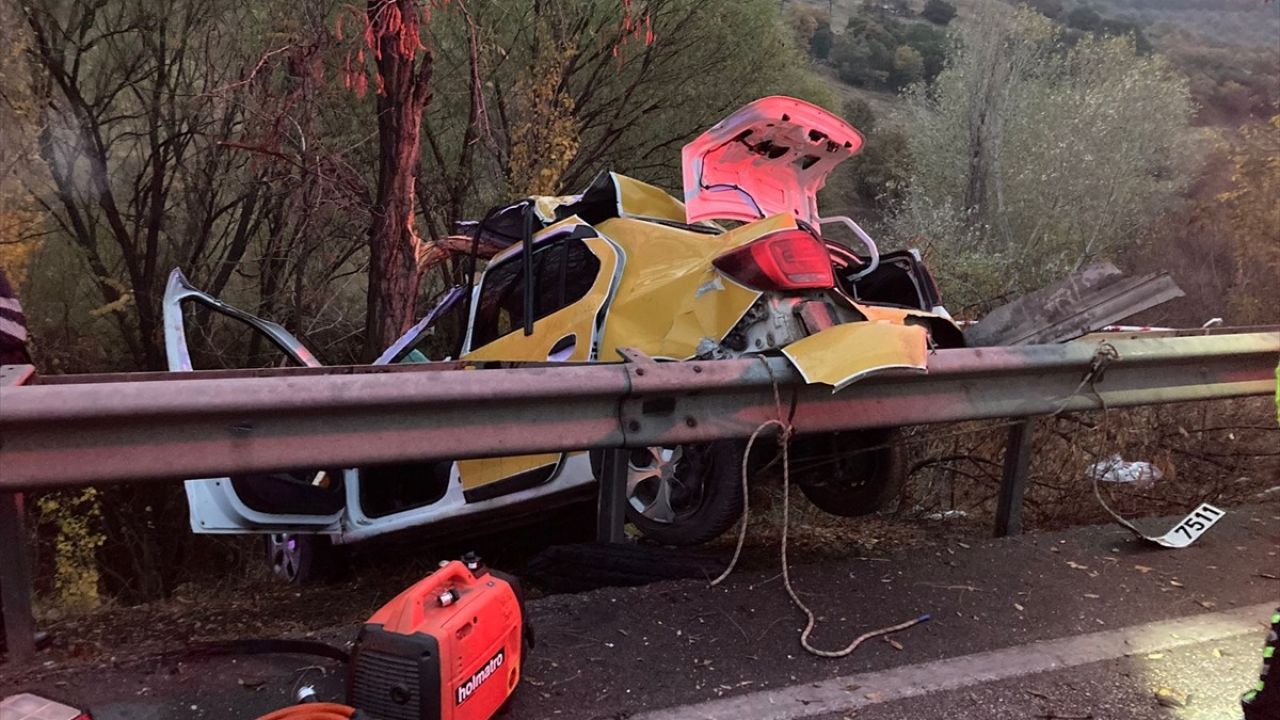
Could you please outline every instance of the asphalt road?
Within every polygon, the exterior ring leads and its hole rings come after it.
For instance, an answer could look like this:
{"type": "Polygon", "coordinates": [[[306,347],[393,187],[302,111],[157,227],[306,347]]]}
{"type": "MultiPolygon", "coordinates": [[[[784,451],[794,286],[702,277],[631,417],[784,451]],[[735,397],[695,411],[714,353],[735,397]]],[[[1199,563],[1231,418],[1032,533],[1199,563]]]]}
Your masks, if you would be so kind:
{"type": "MultiPolygon", "coordinates": [[[[539,636],[508,718],[753,718],[971,719],[1030,718],[1146,720],[1238,718],[1237,698],[1258,672],[1268,607],[1280,600],[1280,505],[1236,509],[1192,547],[1178,551],[1146,547],[1115,526],[1084,527],[1058,533],[994,540],[951,542],[874,558],[851,558],[808,565],[794,556],[793,584],[820,615],[814,643],[837,648],[861,632],[927,613],[933,620],[885,639],[871,640],[848,658],[829,660],[808,656],[797,644],[804,617],[790,605],[776,570],[743,571],[716,589],[699,580],[546,597],[530,604],[539,636]],[[1162,706],[1155,694],[1163,686],[1185,701],[1162,706]]],[[[340,698],[341,674],[299,670],[315,662],[304,658],[226,658],[179,663],[129,660],[124,646],[114,666],[76,669],[42,668],[34,675],[0,680],[0,690],[26,686],[91,704],[98,720],[169,718],[251,718],[283,704],[296,684],[317,681],[321,693],[340,698]]],[[[336,642],[352,635],[345,627],[319,633],[336,642]]],[[[1163,533],[1173,521],[1149,521],[1163,533]]]]}
{"type": "Polygon", "coordinates": [[[964,688],[860,709],[854,716],[842,711],[815,716],[823,720],[842,720],[848,716],[864,720],[916,720],[924,718],[946,718],[950,720],[1001,720],[1111,718],[1130,720],[1166,720],[1171,717],[1192,720],[1218,720],[1240,718],[1241,678],[1249,678],[1258,671],[1261,633],[1221,641],[1201,643],[1175,650],[1135,656],[964,688]],[[1152,701],[1160,687],[1186,694],[1185,700],[1170,693],[1171,708],[1152,701]],[[1178,700],[1186,704],[1176,707],[1178,700]]]}

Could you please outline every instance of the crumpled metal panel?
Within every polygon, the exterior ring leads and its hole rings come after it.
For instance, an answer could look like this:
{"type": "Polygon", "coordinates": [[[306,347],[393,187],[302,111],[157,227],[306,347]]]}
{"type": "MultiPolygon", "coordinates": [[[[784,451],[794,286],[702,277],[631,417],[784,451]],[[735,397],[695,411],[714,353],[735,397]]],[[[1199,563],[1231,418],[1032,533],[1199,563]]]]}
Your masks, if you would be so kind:
{"type": "Polygon", "coordinates": [[[608,218],[619,217],[653,220],[671,223],[685,223],[685,205],[660,187],[611,171],[598,174],[583,192],[573,195],[551,196],[533,196],[492,212],[486,224],[487,232],[497,231],[506,241],[501,244],[510,244],[519,235],[523,220],[522,214],[525,204],[531,201],[537,219],[544,225],[549,226],[574,215],[588,215],[594,223],[608,218]]]}
{"type": "MultiPolygon", "coordinates": [[[[583,298],[537,321],[535,334],[526,336],[523,332],[516,330],[464,355],[463,360],[543,361],[551,359],[552,348],[564,338],[574,337],[572,348],[566,356],[554,358],[559,361],[585,362],[591,360],[598,329],[598,317],[609,301],[622,261],[617,248],[608,240],[596,236],[582,241],[601,263],[594,283],[583,298]]],[[[537,469],[557,465],[563,460],[561,453],[546,453],[458,461],[457,466],[464,490],[470,490],[537,469]]],[[[572,217],[541,231],[538,236],[547,238],[582,225],[579,219],[572,217]]],[[[522,246],[514,246],[504,257],[520,252],[522,246]]]]}
{"type": "Polygon", "coordinates": [[[465,296],[465,290],[460,286],[455,286],[446,291],[424,317],[393,343],[374,360],[372,365],[387,365],[394,361],[407,351],[411,349],[432,331],[436,320],[465,296]]]}
{"type": "Polygon", "coordinates": [[[771,232],[796,227],[793,217],[778,215],[719,234],[712,235],[624,218],[612,219],[597,225],[597,229],[620,246],[626,258],[626,272],[621,277],[605,326],[599,354],[601,361],[615,357],[618,348],[629,347],[655,357],[674,359],[694,358],[699,344],[705,337],[715,342],[722,341],[761,294],[724,276],[711,265],[715,257],[771,232]]]}
{"type": "Polygon", "coordinates": [[[920,325],[906,325],[882,321],[872,321],[836,325],[785,346],[782,351],[800,372],[806,383],[818,383],[832,386],[835,392],[860,379],[881,371],[895,369],[925,372],[928,347],[928,332],[920,325]]]}
{"type": "Polygon", "coordinates": [[[967,344],[974,346],[987,346],[1062,342],[1105,327],[1120,320],[1184,295],[1167,273],[1156,273],[1128,279],[1115,267],[1107,262],[1089,266],[1061,281],[994,309],[964,333],[967,344]]]}
{"type": "Polygon", "coordinates": [[[618,216],[643,219],[654,219],[680,223],[685,221],[686,211],[684,204],[659,187],[616,173],[610,172],[610,176],[616,189],[615,193],[618,216]]]}

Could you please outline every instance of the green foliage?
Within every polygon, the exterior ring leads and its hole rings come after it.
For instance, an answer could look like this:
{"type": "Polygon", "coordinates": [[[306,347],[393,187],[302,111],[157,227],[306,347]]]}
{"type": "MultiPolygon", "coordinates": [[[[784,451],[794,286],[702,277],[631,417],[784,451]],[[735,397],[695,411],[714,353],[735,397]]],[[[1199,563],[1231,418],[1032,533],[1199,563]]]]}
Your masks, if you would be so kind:
{"type": "Polygon", "coordinates": [[[979,305],[1042,286],[1086,262],[1121,253],[1143,239],[1151,224],[1177,202],[1189,176],[1188,130],[1191,108],[1185,83],[1164,59],[1139,55],[1128,38],[1084,39],[1070,49],[1063,44],[1061,31],[1040,14],[1021,10],[1012,19],[968,31],[962,50],[932,88],[913,90],[907,125],[914,171],[911,189],[892,222],[899,238],[924,237],[945,287],[965,305],[979,305]]]}
{"type": "Polygon", "coordinates": [[[1128,36],[1134,40],[1136,50],[1142,54],[1147,54],[1153,51],[1153,46],[1140,25],[1132,19],[1120,18],[1111,18],[1103,21],[1100,34],[1112,36],[1128,36]]]}
{"type": "Polygon", "coordinates": [[[1073,9],[1066,17],[1066,23],[1068,27],[1090,33],[1101,31],[1103,26],[1103,19],[1099,13],[1087,5],[1082,5],[1073,9]]]}
{"type": "Polygon", "coordinates": [[[1236,125],[1248,121],[1263,121],[1280,112],[1280,58],[1272,48],[1217,47],[1207,44],[1198,36],[1186,33],[1171,33],[1160,39],[1161,51],[1188,78],[1192,96],[1197,106],[1197,123],[1205,125],[1236,125]]]}
{"type": "Polygon", "coordinates": [[[1234,321],[1240,324],[1273,324],[1280,318],[1275,299],[1276,288],[1280,288],[1280,148],[1280,114],[1266,122],[1245,127],[1226,149],[1231,165],[1230,187],[1215,199],[1227,207],[1236,270],[1230,294],[1230,304],[1235,314],[1234,321]]]}
{"type": "Polygon", "coordinates": [[[862,11],[867,14],[885,17],[893,16],[908,17],[914,14],[908,0],[863,0],[862,7],[862,11]]]}
{"type": "Polygon", "coordinates": [[[355,329],[332,300],[334,276],[358,266],[366,219],[360,197],[364,178],[355,172],[368,123],[358,123],[351,104],[330,101],[343,91],[324,84],[319,42],[305,42],[316,7],[303,17],[266,4],[213,0],[119,0],[48,3],[19,0],[32,43],[13,81],[47,89],[30,121],[40,132],[34,155],[42,167],[24,178],[45,212],[46,236],[26,292],[46,302],[32,306],[33,334],[43,337],[111,332],[96,352],[65,356],[63,370],[158,369],[164,366],[160,301],[168,269],[179,265],[198,286],[270,314],[319,348],[321,339],[351,337],[355,329]],[[65,296],[51,289],[69,281],[78,290],[65,296]],[[310,327],[333,329],[332,335],[307,338],[310,327]],[[95,357],[112,358],[112,365],[89,365],[95,357]],[[328,143],[353,150],[340,156],[328,143]]]}
{"type": "Polygon", "coordinates": [[[929,26],[917,23],[908,25],[902,37],[905,44],[918,52],[923,60],[923,74],[921,79],[926,82],[932,82],[945,67],[951,53],[953,44],[950,38],[947,34],[929,26]]]}
{"type": "Polygon", "coordinates": [[[832,47],[834,39],[834,35],[829,20],[824,18],[819,21],[819,23],[810,42],[809,49],[811,55],[815,58],[821,60],[825,60],[829,57],[832,47]]]}
{"type": "Polygon", "coordinates": [[[806,49],[810,47],[819,24],[818,11],[803,5],[792,5],[789,12],[789,21],[794,38],[794,47],[800,49],[806,49]]]}
{"type": "Polygon", "coordinates": [[[956,7],[945,0],[927,0],[921,13],[922,17],[937,25],[948,25],[957,13],[956,7]]]}
{"type": "Polygon", "coordinates": [[[1049,18],[1056,20],[1062,18],[1065,11],[1061,0],[1027,0],[1026,5],[1049,18]]]}
{"type": "Polygon", "coordinates": [[[1072,31],[1063,36],[1072,44],[1085,36],[1101,37],[1112,36],[1128,36],[1134,41],[1136,49],[1143,54],[1152,53],[1153,47],[1140,24],[1131,18],[1104,17],[1088,5],[1081,5],[1072,10],[1065,18],[1065,25],[1072,31]]]}
{"type": "Polygon", "coordinates": [[[844,101],[841,108],[841,117],[865,135],[874,132],[877,126],[877,119],[873,108],[865,99],[854,97],[844,101]]]}
{"type": "Polygon", "coordinates": [[[1141,26],[1154,35],[1188,32],[1194,33],[1210,44],[1238,47],[1243,46],[1266,47],[1274,53],[1280,33],[1280,2],[1264,0],[1090,0],[1091,6],[1105,17],[1130,16],[1141,26]]]}
{"type": "Polygon", "coordinates": [[[924,65],[921,53],[908,45],[901,45],[895,51],[893,69],[890,75],[890,81],[895,86],[901,88],[920,81],[924,74],[924,65]]]}
{"type": "Polygon", "coordinates": [[[1190,81],[1192,96],[1197,106],[1198,125],[1236,125],[1247,120],[1264,120],[1280,111],[1280,54],[1275,43],[1280,35],[1280,4],[1229,0],[1216,4],[1220,8],[1210,13],[1199,0],[1171,0],[1167,2],[1108,0],[1099,5],[1080,5],[1063,19],[1060,5],[1045,6],[1058,0],[1037,0],[1031,3],[1051,18],[1061,18],[1071,30],[1063,36],[1071,44],[1084,37],[1126,36],[1132,38],[1139,53],[1148,54],[1158,48],[1190,81]],[[1212,31],[1225,18],[1231,20],[1231,30],[1212,31]]]}
{"type": "Polygon", "coordinates": [[[88,610],[98,606],[100,577],[96,554],[106,539],[99,527],[101,516],[100,493],[94,487],[81,490],[52,493],[41,496],[36,503],[38,523],[51,527],[53,535],[54,592],[58,603],[62,608],[73,611],[88,610]]]}
{"type": "Polygon", "coordinates": [[[23,81],[21,70],[23,56],[30,45],[15,7],[8,3],[0,3],[0,91],[0,124],[5,130],[0,136],[0,268],[17,287],[25,285],[32,259],[39,249],[42,230],[41,215],[35,198],[29,189],[28,177],[39,171],[35,156],[37,132],[33,118],[38,112],[36,90],[23,81]]]}
{"type": "Polygon", "coordinates": [[[844,33],[836,37],[830,59],[840,78],[848,84],[876,89],[899,90],[917,81],[931,82],[945,66],[951,44],[945,32],[930,25],[916,22],[905,22],[879,12],[861,12],[850,16],[844,33]]]}
{"type": "Polygon", "coordinates": [[[533,0],[483,0],[467,4],[479,33],[480,100],[486,111],[487,129],[470,138],[472,96],[468,22],[457,12],[437,12],[431,30],[436,49],[435,97],[428,111],[422,182],[436,232],[447,232],[455,220],[475,217],[496,202],[527,193],[529,189],[509,182],[511,157],[518,155],[520,117],[513,107],[532,77],[543,78],[563,94],[578,135],[577,147],[558,179],[557,192],[576,192],[601,170],[614,169],[666,186],[679,186],[679,147],[740,105],[762,96],[781,92],[829,103],[829,92],[810,76],[803,58],[822,14],[801,11],[788,16],[803,27],[778,22],[777,4],[769,0],[711,4],[697,0],[656,0],[646,4],[651,14],[652,36],[616,43],[623,4],[590,0],[544,3],[533,0]],[[547,43],[573,47],[571,52],[558,52],[559,62],[545,62],[547,43]]]}
{"type": "Polygon", "coordinates": [[[903,199],[910,182],[911,161],[908,136],[899,129],[888,127],[881,127],[869,134],[864,150],[849,162],[849,170],[854,178],[853,187],[855,195],[863,206],[879,211],[899,205],[903,199]]]}
{"type": "Polygon", "coordinates": [[[526,189],[529,194],[553,195],[559,187],[562,176],[578,150],[579,132],[574,115],[574,99],[559,85],[557,71],[577,54],[576,46],[569,44],[543,44],[536,49],[533,71],[526,77],[518,79],[512,90],[513,121],[509,130],[511,145],[507,171],[512,186],[526,189]]]}
{"type": "Polygon", "coordinates": [[[862,99],[854,97],[844,101],[840,115],[862,133],[865,141],[861,152],[838,167],[819,198],[820,207],[834,208],[841,213],[851,213],[861,218],[874,220],[882,215],[885,210],[900,203],[908,186],[910,173],[910,157],[906,135],[898,129],[879,122],[871,105],[862,99]]]}

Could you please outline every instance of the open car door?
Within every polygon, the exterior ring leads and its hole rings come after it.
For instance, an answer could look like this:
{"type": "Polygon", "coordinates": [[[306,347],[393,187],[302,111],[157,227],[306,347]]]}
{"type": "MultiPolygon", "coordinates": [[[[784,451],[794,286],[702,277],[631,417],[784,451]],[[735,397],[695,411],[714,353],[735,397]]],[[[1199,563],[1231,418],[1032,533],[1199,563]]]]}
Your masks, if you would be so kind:
{"type": "MultiPolygon", "coordinates": [[[[346,500],[345,491],[349,472],[343,469],[301,468],[293,471],[190,480],[185,482],[192,530],[198,533],[220,533],[269,532],[285,530],[337,531],[346,500]]],[[[308,349],[282,326],[249,314],[195,288],[179,269],[174,269],[168,279],[163,308],[167,363],[171,372],[193,371],[193,365],[187,342],[184,303],[193,302],[246,325],[264,337],[295,365],[319,368],[319,363],[308,349]]]]}

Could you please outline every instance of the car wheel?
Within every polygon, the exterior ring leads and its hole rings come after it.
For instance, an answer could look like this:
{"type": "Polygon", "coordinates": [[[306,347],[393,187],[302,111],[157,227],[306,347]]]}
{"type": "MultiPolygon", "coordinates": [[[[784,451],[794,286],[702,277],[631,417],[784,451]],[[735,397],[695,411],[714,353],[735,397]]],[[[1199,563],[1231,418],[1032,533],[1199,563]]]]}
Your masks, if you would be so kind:
{"type": "MultiPolygon", "coordinates": [[[[626,487],[627,519],[649,539],[661,544],[679,546],[699,545],[716,538],[735,524],[742,512],[741,460],[744,447],[740,442],[723,441],[705,444],[647,448],[629,450],[626,487]]],[[[596,470],[599,477],[599,461],[594,457],[596,470]]]]}
{"type": "Polygon", "coordinates": [[[902,470],[902,456],[898,448],[892,446],[898,435],[897,430],[874,430],[846,433],[834,433],[797,439],[792,450],[792,479],[812,503],[824,512],[841,517],[855,517],[875,512],[889,503],[899,488],[902,470]]]}
{"type": "Polygon", "coordinates": [[[271,533],[266,536],[267,561],[274,576],[290,584],[300,585],[318,582],[330,576],[333,570],[335,551],[328,538],[322,535],[294,533],[271,533]]]}

